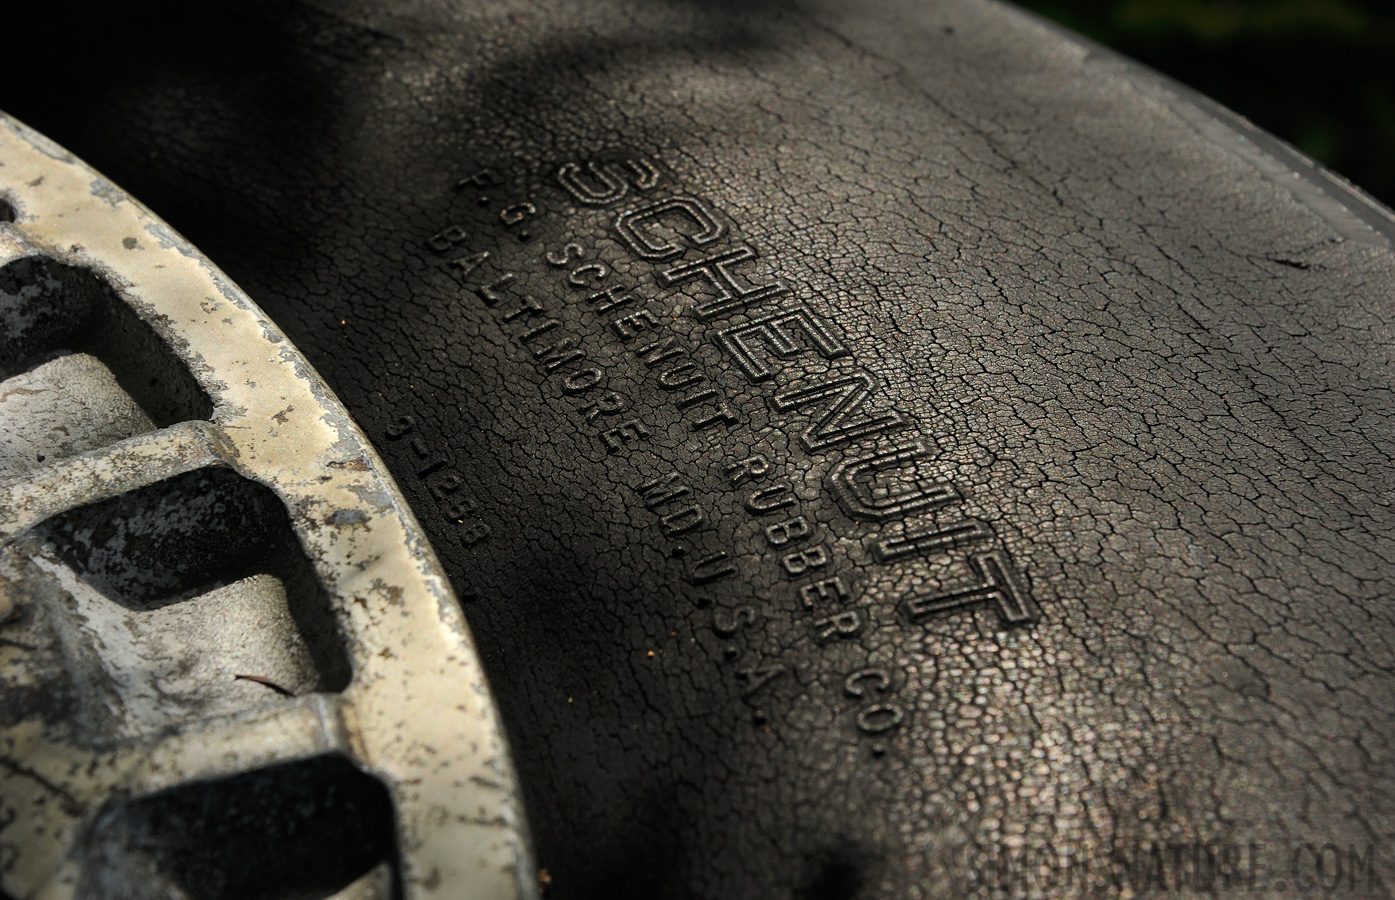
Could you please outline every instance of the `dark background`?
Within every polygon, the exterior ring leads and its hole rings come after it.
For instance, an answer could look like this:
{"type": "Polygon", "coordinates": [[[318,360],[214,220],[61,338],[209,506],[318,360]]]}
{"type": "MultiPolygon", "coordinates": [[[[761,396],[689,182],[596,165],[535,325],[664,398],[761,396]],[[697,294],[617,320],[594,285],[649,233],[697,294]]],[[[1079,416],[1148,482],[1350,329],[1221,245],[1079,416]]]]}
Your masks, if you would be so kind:
{"type": "Polygon", "coordinates": [[[1391,206],[1395,206],[1395,3],[1390,0],[1017,0],[1022,5],[1055,20],[1175,78],[1222,103],[1299,148],[1391,206]]]}

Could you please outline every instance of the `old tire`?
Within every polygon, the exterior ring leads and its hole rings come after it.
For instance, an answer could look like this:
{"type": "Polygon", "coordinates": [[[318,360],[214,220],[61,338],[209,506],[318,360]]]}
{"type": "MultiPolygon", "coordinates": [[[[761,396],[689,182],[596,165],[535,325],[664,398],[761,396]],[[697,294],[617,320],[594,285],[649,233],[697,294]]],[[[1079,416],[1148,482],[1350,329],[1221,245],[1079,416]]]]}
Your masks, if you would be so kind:
{"type": "Polygon", "coordinates": [[[1109,896],[1146,878],[1202,878],[1202,855],[1158,855],[1167,845],[1218,847],[1213,878],[1253,878],[1253,857],[1282,881],[1297,847],[1334,845],[1358,865],[1392,836],[1392,475],[1392,230],[1390,214],[1270,138],[1160,78],[988,0],[710,4],[612,0],[591,4],[124,4],[71,20],[64,11],[24,13],[6,45],[9,70],[0,105],[80,154],[183,231],[270,313],[335,389],[392,467],[461,596],[509,732],[551,898],[1109,896]]]}

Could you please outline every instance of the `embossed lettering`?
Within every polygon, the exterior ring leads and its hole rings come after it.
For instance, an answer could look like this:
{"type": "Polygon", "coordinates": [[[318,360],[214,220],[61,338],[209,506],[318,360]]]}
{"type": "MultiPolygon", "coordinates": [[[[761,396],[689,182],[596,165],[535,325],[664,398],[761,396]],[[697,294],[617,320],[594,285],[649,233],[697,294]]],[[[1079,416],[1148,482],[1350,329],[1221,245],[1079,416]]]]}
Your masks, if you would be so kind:
{"type": "Polygon", "coordinates": [[[863,698],[867,692],[861,682],[871,679],[874,683],[872,689],[879,694],[887,691],[891,685],[890,675],[883,669],[875,667],[867,667],[852,673],[844,680],[844,692],[851,698],[863,698]]]}
{"type": "Polygon", "coordinates": [[[905,602],[905,607],[910,620],[917,623],[935,615],[986,604],[993,605],[1001,619],[1008,624],[1030,623],[1036,619],[1025,582],[1006,553],[999,550],[970,557],[970,565],[980,582],[969,588],[942,594],[914,598],[905,602]]]}
{"type": "Polygon", "coordinates": [[[415,429],[416,421],[411,415],[405,415],[400,417],[391,425],[386,430],[386,435],[389,440],[398,440],[409,434],[415,429]]]}
{"type": "Polygon", "coordinates": [[[580,412],[588,423],[593,422],[601,415],[615,415],[628,408],[628,403],[625,398],[614,392],[607,392],[591,403],[581,408],[580,412]]]}
{"type": "Polygon", "coordinates": [[[478,289],[477,293],[485,302],[489,306],[495,306],[503,297],[497,292],[513,281],[515,276],[511,273],[505,273],[500,277],[478,289]]]}
{"type": "Polygon", "coordinates": [[[641,485],[639,489],[644,506],[648,509],[652,509],[687,495],[691,493],[690,488],[681,482],[678,473],[671,473],[641,485]]]}
{"type": "Polygon", "coordinates": [[[652,368],[667,360],[687,353],[686,348],[675,337],[666,337],[661,339],[657,339],[652,343],[636,349],[635,353],[641,360],[647,368],[652,368]]]}
{"type": "Polygon", "coordinates": [[[692,531],[700,527],[705,521],[705,516],[701,509],[695,506],[688,506],[660,517],[661,524],[667,536],[675,536],[692,531]]]}
{"type": "Polygon", "coordinates": [[[823,547],[818,546],[795,553],[787,555],[781,559],[781,564],[789,576],[798,576],[808,571],[825,567],[829,560],[826,552],[823,547]]]}
{"type": "Polygon", "coordinates": [[[697,317],[705,320],[759,303],[764,300],[787,292],[787,287],[778,280],[756,287],[740,285],[729,267],[737,263],[756,259],[757,255],[751,247],[743,244],[733,250],[725,251],[702,259],[672,267],[660,273],[660,281],[668,287],[688,279],[699,276],[705,277],[716,291],[717,299],[696,306],[697,317]]]}
{"type": "Polygon", "coordinates": [[[602,432],[600,436],[608,453],[615,454],[620,453],[627,445],[641,440],[646,441],[650,438],[650,431],[638,420],[631,419],[612,429],[602,432]]]}
{"type": "Polygon", "coordinates": [[[551,373],[567,364],[584,359],[586,354],[577,347],[577,341],[573,338],[567,337],[548,347],[532,350],[533,355],[538,361],[544,372],[551,373]]]}
{"type": "Polygon", "coordinates": [[[799,516],[767,527],[765,533],[767,540],[772,547],[776,547],[808,537],[812,531],[810,524],[804,516],[799,516]]]}
{"type": "Polygon", "coordinates": [[[519,308],[511,312],[506,314],[502,317],[504,321],[510,322],[522,316],[526,315],[530,317],[541,314],[544,310],[544,306],[532,297],[523,297],[519,308]]]}
{"type": "Polygon", "coordinates": [[[754,666],[736,671],[737,677],[746,683],[741,692],[742,698],[749,698],[757,692],[764,686],[786,672],[786,668],[782,665],[777,665],[767,666],[754,666]]]}
{"type": "Polygon", "coordinates": [[[754,491],[746,500],[744,505],[748,512],[758,515],[766,515],[785,508],[795,505],[796,501],[789,484],[781,484],[754,491]]]}
{"type": "Polygon", "coordinates": [[[488,539],[491,533],[490,527],[484,522],[477,520],[459,520],[455,523],[460,526],[456,534],[457,538],[464,547],[472,547],[488,539]]]}
{"type": "Polygon", "coordinates": [[[555,319],[549,319],[543,323],[530,329],[518,338],[520,344],[527,345],[537,338],[550,331],[561,326],[561,322],[555,319]]]}
{"type": "Polygon", "coordinates": [[[583,165],[572,162],[561,166],[555,176],[558,183],[579,202],[588,205],[604,205],[618,200],[627,194],[629,185],[622,179],[607,172],[605,166],[591,161],[583,165]]]}
{"type": "Polygon", "coordinates": [[[713,633],[720,637],[727,638],[734,636],[742,628],[755,624],[760,619],[757,610],[751,607],[740,607],[735,612],[730,620],[723,621],[719,612],[714,612],[711,626],[713,633]]]}
{"type": "Polygon", "coordinates": [[[603,206],[617,201],[627,195],[631,187],[643,191],[658,184],[659,174],[655,166],[642,156],[613,162],[589,162],[582,164],[571,162],[560,167],[555,176],[558,184],[580,203],[592,206],[603,206]]]}
{"type": "Polygon", "coordinates": [[[635,254],[645,259],[656,260],[668,259],[683,252],[683,246],[665,238],[656,236],[651,225],[660,223],[661,219],[686,218],[694,227],[691,232],[679,230],[675,225],[671,230],[688,241],[692,246],[699,247],[717,240],[725,233],[725,229],[699,201],[690,197],[674,197],[621,214],[615,221],[615,227],[620,236],[635,254]]]}
{"type": "Polygon", "coordinates": [[[901,724],[905,718],[904,710],[896,703],[884,703],[867,707],[859,712],[857,718],[857,726],[863,733],[871,735],[879,734],[892,730],[901,724]]]}
{"type": "Polygon", "coordinates": [[[763,359],[762,347],[778,358],[787,359],[800,354],[804,350],[795,339],[795,332],[802,331],[819,354],[828,359],[846,356],[851,352],[806,309],[800,308],[727,329],[718,334],[716,340],[730,355],[750,380],[756,382],[770,378],[773,373],[763,359]]]}
{"type": "Polygon", "coordinates": [[[726,551],[718,551],[699,560],[694,561],[689,570],[689,580],[696,585],[705,585],[736,573],[737,569],[726,551]]]}
{"type": "Polygon", "coordinates": [[[851,517],[862,520],[883,521],[935,506],[961,499],[960,493],[951,483],[921,476],[914,463],[930,455],[922,443],[916,442],[842,462],[833,469],[829,477],[839,503],[851,517]],[[878,485],[878,475],[887,483],[878,485]]]}
{"type": "Polygon", "coordinates": [[[943,552],[968,543],[989,540],[995,535],[990,526],[977,520],[970,519],[945,526],[937,529],[908,531],[902,536],[880,540],[873,544],[873,553],[878,562],[888,562],[911,555],[926,555],[937,552],[943,552]]]}
{"type": "MultiPolygon", "coordinates": [[[[476,515],[479,509],[478,500],[468,495],[455,499],[455,504],[442,509],[443,515],[448,519],[461,520],[476,515]]],[[[443,501],[444,498],[437,497],[443,501]]]]}
{"type": "Polygon", "coordinates": [[[705,380],[705,376],[699,371],[696,363],[690,362],[685,362],[665,370],[658,375],[658,382],[665,390],[674,391],[684,389],[705,380]]]}
{"type": "Polygon", "coordinates": [[[439,501],[444,501],[447,496],[460,490],[465,484],[464,479],[456,473],[450,472],[433,484],[428,484],[428,488],[433,497],[439,501]]]}
{"type": "Polygon", "coordinates": [[[427,240],[427,246],[438,254],[446,253],[469,238],[469,234],[461,225],[451,225],[435,234],[427,240]]]}
{"type": "Polygon", "coordinates": [[[459,179],[454,186],[455,190],[461,191],[470,186],[481,190],[500,185],[504,183],[504,179],[493,170],[489,168],[483,168],[472,175],[459,179]]]}
{"type": "Polygon", "coordinates": [[[646,308],[614,320],[611,324],[612,329],[621,340],[627,342],[634,339],[639,334],[659,328],[660,324],[654,317],[653,313],[646,308]]]}
{"type": "Polygon", "coordinates": [[[727,468],[725,474],[734,489],[749,480],[757,480],[764,477],[770,471],[770,464],[764,456],[755,455],[727,468]]]}
{"type": "Polygon", "coordinates": [[[718,398],[715,390],[707,389],[694,394],[684,396],[675,401],[674,404],[678,409],[686,409],[701,403],[718,398]]]}
{"type": "Polygon", "coordinates": [[[691,427],[692,431],[702,431],[720,424],[728,427],[741,423],[741,418],[724,405],[714,413],[692,423],[691,427]]]}
{"type": "Polygon", "coordinates": [[[506,227],[511,227],[522,222],[526,219],[537,215],[538,209],[530,202],[523,202],[506,208],[500,212],[499,217],[506,227]]]}
{"type": "Polygon", "coordinates": [[[821,645],[826,643],[836,637],[845,639],[853,637],[859,634],[862,628],[862,621],[858,612],[854,610],[850,610],[817,620],[813,624],[816,631],[815,641],[821,645]]]}
{"type": "Polygon", "coordinates": [[[656,166],[646,158],[642,156],[627,157],[617,161],[615,165],[629,171],[624,173],[626,180],[638,190],[644,191],[652,188],[658,184],[660,178],[660,174],[656,166]]]}
{"type": "Polygon", "coordinates": [[[596,262],[578,266],[569,273],[567,280],[572,287],[579,289],[584,289],[594,285],[588,285],[586,276],[591,275],[590,279],[597,286],[609,276],[610,270],[604,263],[596,262]]]}
{"type": "MultiPolygon", "coordinates": [[[[447,267],[452,270],[453,274],[462,281],[482,265],[490,258],[490,254],[486,251],[480,253],[456,258],[447,262],[447,267]]],[[[511,275],[506,277],[511,280],[511,275]]]]}
{"type": "Polygon", "coordinates": [[[864,413],[862,408],[875,386],[874,379],[864,371],[850,375],[787,390],[774,396],[773,402],[777,410],[789,411],[813,404],[824,404],[822,414],[801,435],[801,442],[809,451],[818,451],[903,425],[905,420],[894,409],[876,413],[864,413]]]}
{"type": "Polygon", "coordinates": [[[804,607],[811,610],[815,607],[817,601],[828,601],[833,600],[845,602],[849,599],[849,591],[840,577],[834,577],[812,583],[803,587],[800,592],[804,607]]]}
{"type": "Polygon", "coordinates": [[[554,268],[565,268],[585,258],[586,254],[585,249],[579,244],[573,242],[565,245],[560,255],[550,252],[544,253],[544,258],[548,265],[554,268]]]}
{"type": "Polygon", "coordinates": [[[562,382],[562,390],[564,394],[575,395],[584,393],[598,385],[603,378],[603,374],[600,369],[592,367],[568,375],[562,382]]]}
{"type": "Polygon", "coordinates": [[[633,287],[613,286],[591,294],[587,297],[587,301],[596,313],[604,313],[622,306],[632,303],[636,298],[633,287]]]}

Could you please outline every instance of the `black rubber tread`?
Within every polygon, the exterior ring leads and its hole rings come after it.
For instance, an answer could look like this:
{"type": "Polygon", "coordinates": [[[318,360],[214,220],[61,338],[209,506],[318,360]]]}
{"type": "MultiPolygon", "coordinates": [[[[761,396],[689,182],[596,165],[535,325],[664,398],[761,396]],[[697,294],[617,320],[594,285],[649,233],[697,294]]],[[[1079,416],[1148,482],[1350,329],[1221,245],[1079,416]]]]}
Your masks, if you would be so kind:
{"type": "Polygon", "coordinates": [[[23,33],[61,33],[74,70],[54,70],[46,41],[7,46],[10,66],[45,75],[0,87],[0,105],[85,157],[172,222],[244,286],[301,347],[377,442],[424,523],[462,596],[509,728],[551,897],[784,897],[1109,896],[1152,875],[1148,848],[1184,844],[1267,845],[1277,872],[1303,842],[1367,851],[1392,839],[1392,476],[1392,258],[1386,212],[1166,85],[1008,8],[983,1],[830,3],[555,2],[520,4],[126,4],[74,22],[58,9],[23,33]],[[995,860],[1018,845],[1077,855],[1053,886],[1001,870],[995,860]],[[747,307],[715,306],[717,273],[674,268],[727,251],[728,292],[772,288],[747,307]],[[988,578],[1008,588],[947,612],[936,601],[988,578]]]}

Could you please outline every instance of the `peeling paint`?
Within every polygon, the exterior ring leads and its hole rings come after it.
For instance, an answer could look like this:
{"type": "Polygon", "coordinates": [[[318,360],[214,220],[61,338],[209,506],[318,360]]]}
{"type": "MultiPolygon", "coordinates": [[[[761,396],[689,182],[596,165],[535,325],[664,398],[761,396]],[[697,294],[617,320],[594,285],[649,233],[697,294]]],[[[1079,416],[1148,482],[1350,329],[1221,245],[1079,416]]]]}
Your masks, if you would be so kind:
{"type": "MultiPolygon", "coordinates": [[[[276,326],[210,262],[143,206],[42,136],[0,115],[0,191],[24,217],[0,226],[0,268],[36,256],[96,273],[172,353],[208,397],[211,419],[177,421],[130,435],[102,430],[67,455],[38,458],[0,478],[0,813],[0,891],[18,897],[73,898],[126,875],[110,830],[147,799],[335,753],[382,782],[395,809],[396,856],[354,881],[353,896],[385,896],[392,881],[384,867],[398,863],[405,897],[533,897],[537,882],[506,742],[467,627],[435,556],[378,456],[334,396],[276,326]],[[245,499],[266,494],[283,505],[209,543],[245,499]],[[341,689],[327,690],[321,672],[320,645],[337,647],[351,671],[341,689]],[[228,495],[179,494],[214,473],[228,495]],[[200,642],[238,648],[226,658],[190,655],[200,642]]],[[[31,325],[22,316],[10,323],[18,335],[31,325]]]]}

